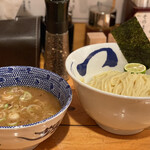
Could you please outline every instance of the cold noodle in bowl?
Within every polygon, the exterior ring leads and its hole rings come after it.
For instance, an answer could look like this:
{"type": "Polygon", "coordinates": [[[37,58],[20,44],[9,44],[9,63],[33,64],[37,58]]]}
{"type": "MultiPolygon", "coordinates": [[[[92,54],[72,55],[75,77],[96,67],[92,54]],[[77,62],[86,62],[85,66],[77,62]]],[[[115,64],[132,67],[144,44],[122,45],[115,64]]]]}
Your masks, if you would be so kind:
{"type": "Polygon", "coordinates": [[[120,95],[128,96],[143,97],[150,97],[150,75],[144,74],[139,74],[127,72],[111,71],[107,71],[100,74],[94,76],[87,84],[95,88],[108,92],[120,95]]]}

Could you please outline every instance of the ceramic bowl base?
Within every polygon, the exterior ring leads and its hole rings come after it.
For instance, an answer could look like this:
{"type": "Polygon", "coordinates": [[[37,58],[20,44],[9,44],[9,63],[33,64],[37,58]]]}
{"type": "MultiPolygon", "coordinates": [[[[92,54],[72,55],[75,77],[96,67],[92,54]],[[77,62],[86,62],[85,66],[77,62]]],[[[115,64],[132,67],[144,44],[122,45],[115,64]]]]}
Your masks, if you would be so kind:
{"type": "Polygon", "coordinates": [[[40,144],[36,144],[36,145],[29,147],[18,149],[19,148],[15,149],[10,148],[12,149],[3,149],[6,150],[32,150],[38,146],[40,144]]]}
{"type": "Polygon", "coordinates": [[[136,134],[144,130],[145,129],[135,130],[122,130],[111,128],[107,126],[105,126],[99,123],[97,123],[99,126],[100,127],[106,131],[114,134],[121,135],[131,135],[136,134]]]}
{"type": "Polygon", "coordinates": [[[22,150],[32,150],[38,146],[38,144],[31,147],[25,148],[22,150]]]}

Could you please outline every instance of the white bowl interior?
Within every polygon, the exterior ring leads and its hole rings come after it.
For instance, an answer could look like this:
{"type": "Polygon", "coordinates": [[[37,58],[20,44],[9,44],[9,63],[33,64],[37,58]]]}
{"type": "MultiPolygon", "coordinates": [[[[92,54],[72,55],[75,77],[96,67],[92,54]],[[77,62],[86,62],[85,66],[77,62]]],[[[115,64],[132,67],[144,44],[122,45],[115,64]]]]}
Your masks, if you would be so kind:
{"type": "Polygon", "coordinates": [[[88,46],[83,47],[75,51],[70,54],[66,61],[66,67],[68,72],[71,76],[71,77],[81,80],[85,79],[84,80],[85,82],[89,81],[93,75],[99,74],[101,72],[111,70],[109,69],[114,70],[123,71],[124,65],[127,64],[127,61],[116,43],[105,43],[103,44],[96,44],[88,46]],[[79,69],[78,68],[79,64],[81,67],[81,71],[85,70],[86,72],[84,75],[80,73],[79,69]],[[100,58],[102,59],[99,59],[100,58]]]}
{"type": "MultiPolygon", "coordinates": [[[[119,47],[116,43],[104,43],[102,44],[95,44],[83,47],[71,53],[68,57],[66,61],[66,66],[67,70],[71,77],[75,79],[76,80],[83,80],[84,78],[84,82],[88,82],[93,76],[102,72],[110,70],[124,71],[124,65],[128,63],[126,59],[122,53],[119,47]],[[83,72],[85,71],[86,73],[84,74],[83,72]],[[79,67],[80,65],[80,69],[78,69],[79,67]]],[[[146,74],[150,74],[150,69],[148,69],[146,74]]]]}

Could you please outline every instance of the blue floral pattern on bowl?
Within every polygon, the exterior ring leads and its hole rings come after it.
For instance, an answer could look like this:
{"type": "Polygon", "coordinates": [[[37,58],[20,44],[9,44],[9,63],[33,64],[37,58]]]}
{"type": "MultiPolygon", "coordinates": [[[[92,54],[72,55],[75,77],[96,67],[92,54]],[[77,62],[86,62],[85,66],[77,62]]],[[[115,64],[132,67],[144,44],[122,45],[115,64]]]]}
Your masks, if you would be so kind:
{"type": "MultiPolygon", "coordinates": [[[[1,67],[0,70],[0,87],[17,86],[29,86],[43,89],[55,95],[59,100],[62,107],[62,108],[58,113],[51,117],[42,121],[28,125],[22,125],[24,126],[37,125],[35,124],[41,123],[56,116],[59,113],[64,110],[70,105],[72,98],[72,91],[68,83],[62,78],[58,75],[52,72],[47,70],[34,67],[26,66],[10,66],[8,67],[1,67]]],[[[0,127],[1,128],[16,128],[11,126],[9,127],[0,127]]],[[[19,127],[18,125],[17,129],[19,127]]]]}

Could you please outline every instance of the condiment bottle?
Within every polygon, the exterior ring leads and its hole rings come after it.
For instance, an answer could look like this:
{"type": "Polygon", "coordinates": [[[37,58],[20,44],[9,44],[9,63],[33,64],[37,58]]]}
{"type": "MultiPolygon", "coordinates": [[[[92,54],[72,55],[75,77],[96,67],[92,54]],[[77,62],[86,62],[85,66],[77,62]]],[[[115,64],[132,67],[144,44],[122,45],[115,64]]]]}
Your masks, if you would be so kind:
{"type": "Polygon", "coordinates": [[[68,26],[69,40],[69,52],[71,53],[73,50],[73,43],[74,29],[74,25],[72,21],[72,13],[73,7],[70,6],[69,8],[68,15],[68,26]]]}
{"type": "Polygon", "coordinates": [[[66,80],[68,79],[68,75],[65,68],[65,61],[69,53],[69,46],[68,27],[68,10],[69,0],[45,0],[46,6],[46,16],[45,20],[46,28],[45,50],[45,54],[44,55],[45,61],[44,68],[49,70],[59,75],[65,79],[66,80]]]}

